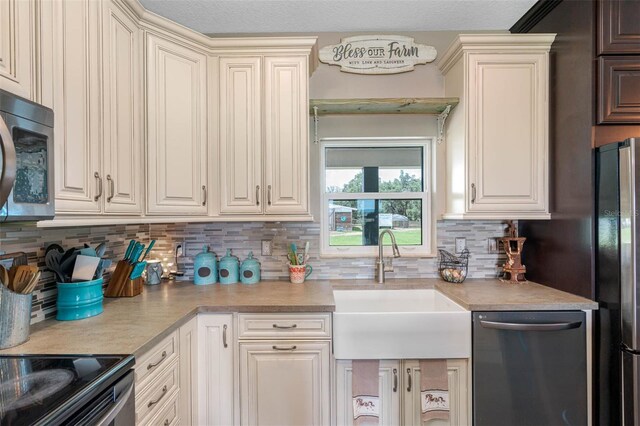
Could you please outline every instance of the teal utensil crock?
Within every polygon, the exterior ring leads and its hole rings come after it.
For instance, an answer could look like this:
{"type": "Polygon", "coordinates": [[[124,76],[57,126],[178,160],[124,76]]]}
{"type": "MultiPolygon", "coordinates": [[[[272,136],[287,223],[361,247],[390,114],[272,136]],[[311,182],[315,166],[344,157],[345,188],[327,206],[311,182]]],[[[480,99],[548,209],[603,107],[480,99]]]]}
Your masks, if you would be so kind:
{"type": "Polygon", "coordinates": [[[69,283],[57,283],[57,288],[58,292],[57,299],[57,314],[56,319],[66,321],[84,319],[98,315],[103,312],[103,277],[89,281],[69,283]]]}

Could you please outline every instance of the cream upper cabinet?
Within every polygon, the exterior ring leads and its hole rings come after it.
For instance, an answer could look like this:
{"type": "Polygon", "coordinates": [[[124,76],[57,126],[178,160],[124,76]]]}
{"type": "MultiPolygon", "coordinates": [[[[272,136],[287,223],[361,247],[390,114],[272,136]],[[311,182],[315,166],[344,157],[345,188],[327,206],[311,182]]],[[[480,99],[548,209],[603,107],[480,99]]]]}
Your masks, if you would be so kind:
{"type": "Polygon", "coordinates": [[[438,64],[445,77],[445,97],[460,97],[460,103],[449,115],[446,128],[446,202],[443,217],[451,219],[549,219],[548,169],[549,49],[556,35],[550,34],[482,34],[478,35],[459,35],[438,64]]]}
{"type": "Polygon", "coordinates": [[[102,30],[103,51],[103,126],[104,138],[103,142],[104,208],[105,213],[124,214],[141,214],[143,209],[143,198],[142,185],[144,173],[142,158],[143,150],[141,134],[142,120],[141,99],[142,95],[141,62],[142,64],[141,33],[135,21],[113,1],[104,1],[102,30]]]}
{"type": "MultiPolygon", "coordinates": [[[[470,409],[470,372],[467,359],[448,359],[447,365],[450,405],[449,421],[432,420],[427,423],[421,422],[420,381],[420,368],[417,360],[380,360],[379,378],[380,420],[380,426],[420,426],[424,425],[433,426],[463,426],[471,424],[470,409]]],[[[352,380],[352,361],[346,360],[338,360],[336,371],[336,412],[337,426],[348,426],[353,425],[352,380]]]]}
{"type": "Polygon", "coordinates": [[[265,169],[264,181],[267,197],[264,211],[268,214],[308,214],[308,81],[307,58],[303,56],[293,56],[289,57],[264,57],[265,77],[265,149],[264,153],[265,169]]]}
{"type": "Polygon", "coordinates": [[[36,50],[34,24],[35,0],[1,0],[0,5],[0,88],[28,99],[35,100],[35,66],[34,62],[36,50]]]}
{"type": "Polygon", "coordinates": [[[219,107],[220,185],[221,197],[220,214],[227,214],[262,215],[308,215],[308,74],[309,54],[297,55],[222,56],[219,63],[220,99],[219,107]]]}
{"type": "Polygon", "coordinates": [[[277,425],[310,425],[321,426],[330,424],[330,341],[316,341],[275,340],[259,342],[240,342],[240,386],[241,426],[277,425]]]}
{"type": "Polygon", "coordinates": [[[207,177],[208,158],[207,153],[207,56],[199,51],[176,40],[170,40],[149,32],[146,39],[147,59],[146,69],[147,109],[147,182],[148,214],[181,215],[206,215],[208,198],[207,177]]]}
{"type": "Polygon", "coordinates": [[[188,425],[227,426],[236,424],[234,420],[234,397],[235,393],[234,380],[235,375],[234,360],[236,346],[233,333],[233,316],[229,314],[197,314],[197,321],[198,333],[197,348],[198,354],[197,371],[192,369],[191,373],[198,383],[198,391],[194,396],[197,400],[197,421],[189,422],[183,416],[182,423],[188,425]]]}
{"type": "Polygon", "coordinates": [[[219,106],[220,124],[220,173],[221,213],[236,213],[259,214],[263,212],[262,169],[262,110],[261,106],[262,80],[262,57],[251,57],[221,57],[219,62],[220,100],[219,106]]]}
{"type": "Polygon", "coordinates": [[[55,1],[53,5],[53,72],[52,79],[46,83],[52,86],[53,97],[55,152],[55,183],[56,213],[93,214],[101,212],[104,193],[104,175],[101,171],[101,113],[100,94],[101,90],[99,46],[100,28],[100,3],[91,1],[55,1]]]}

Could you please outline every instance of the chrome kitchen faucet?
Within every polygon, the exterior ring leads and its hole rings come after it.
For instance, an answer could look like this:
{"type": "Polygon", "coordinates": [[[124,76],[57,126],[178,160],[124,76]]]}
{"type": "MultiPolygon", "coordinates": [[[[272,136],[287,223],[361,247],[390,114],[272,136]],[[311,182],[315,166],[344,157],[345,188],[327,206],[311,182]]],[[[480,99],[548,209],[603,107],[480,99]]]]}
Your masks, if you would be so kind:
{"type": "Polygon", "coordinates": [[[383,284],[385,281],[385,264],[383,254],[383,239],[385,234],[387,234],[391,237],[393,256],[395,258],[401,257],[397,243],[394,235],[392,231],[388,229],[384,229],[379,235],[379,239],[378,243],[379,249],[379,256],[376,263],[377,277],[378,283],[383,284]]]}

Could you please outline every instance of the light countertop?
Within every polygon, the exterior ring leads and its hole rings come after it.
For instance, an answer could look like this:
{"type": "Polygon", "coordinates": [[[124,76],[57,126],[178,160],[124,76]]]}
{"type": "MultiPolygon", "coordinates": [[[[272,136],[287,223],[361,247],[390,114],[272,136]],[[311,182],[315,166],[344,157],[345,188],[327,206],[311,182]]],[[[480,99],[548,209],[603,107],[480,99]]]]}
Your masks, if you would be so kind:
{"type": "Polygon", "coordinates": [[[173,283],[164,283],[158,286],[145,286],[142,294],[132,298],[105,299],[104,312],[98,316],[78,321],[64,321],[48,320],[32,325],[29,341],[16,347],[0,351],[0,355],[15,354],[142,354],[199,312],[245,312],[249,313],[330,312],[336,310],[332,289],[386,289],[435,288],[466,309],[477,311],[502,310],[562,310],[597,309],[597,303],[587,299],[531,282],[516,284],[504,283],[495,279],[468,279],[462,284],[448,284],[439,279],[388,279],[386,283],[381,285],[372,280],[341,280],[309,281],[303,284],[292,284],[280,281],[264,281],[254,285],[222,285],[196,286],[189,282],[173,283]]]}

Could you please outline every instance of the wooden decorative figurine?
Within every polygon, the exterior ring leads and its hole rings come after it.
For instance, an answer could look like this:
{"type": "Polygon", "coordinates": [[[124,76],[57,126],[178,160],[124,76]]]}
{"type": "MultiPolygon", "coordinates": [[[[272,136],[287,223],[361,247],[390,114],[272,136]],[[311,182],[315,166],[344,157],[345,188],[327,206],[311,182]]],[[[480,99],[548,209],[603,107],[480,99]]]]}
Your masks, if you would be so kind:
{"type": "Polygon", "coordinates": [[[523,246],[526,238],[522,237],[518,237],[517,229],[514,225],[512,221],[508,221],[508,236],[500,239],[502,241],[508,260],[503,266],[503,271],[504,275],[502,281],[515,283],[527,281],[525,277],[526,267],[522,263],[521,259],[523,246]]]}

